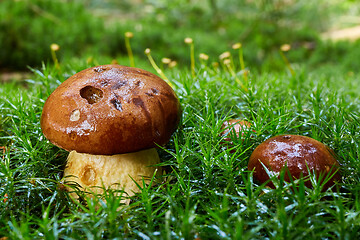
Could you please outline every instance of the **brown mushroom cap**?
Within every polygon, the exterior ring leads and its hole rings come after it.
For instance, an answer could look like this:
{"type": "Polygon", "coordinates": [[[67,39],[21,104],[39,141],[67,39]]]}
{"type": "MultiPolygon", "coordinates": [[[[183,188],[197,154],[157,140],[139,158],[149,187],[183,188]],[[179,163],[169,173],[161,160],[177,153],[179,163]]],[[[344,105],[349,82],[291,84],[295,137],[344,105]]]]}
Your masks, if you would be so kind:
{"type": "MultiPolygon", "coordinates": [[[[254,170],[254,178],[260,182],[263,183],[269,179],[269,177],[263,166],[264,165],[269,170],[273,172],[278,173],[286,166],[293,179],[298,179],[304,176],[309,176],[308,169],[313,172],[318,176],[321,174],[326,175],[322,177],[324,178],[331,170],[331,174],[335,173],[333,177],[325,184],[325,189],[331,186],[336,180],[340,180],[340,175],[337,171],[339,167],[339,163],[335,158],[333,153],[327,146],[316,140],[308,137],[296,135],[280,135],[269,139],[257,146],[250,157],[248,165],[248,170],[254,170]]],[[[288,174],[285,174],[284,180],[289,182],[290,178],[288,174]]],[[[307,181],[304,183],[309,187],[311,187],[311,183],[307,181]]],[[[274,187],[273,183],[270,181],[269,186],[274,187]]]]}
{"type": "Polygon", "coordinates": [[[111,155],[133,152],[154,147],[167,143],[173,133],[176,129],[180,119],[180,107],[178,99],[174,91],[167,83],[157,76],[145,70],[117,65],[104,65],[86,69],[74,75],[62,83],[47,99],[44,106],[41,119],[41,127],[45,136],[54,144],[69,151],[74,150],[80,153],[111,155]]]}
{"type": "Polygon", "coordinates": [[[251,125],[248,121],[239,119],[230,119],[228,120],[223,122],[221,129],[223,130],[221,133],[222,136],[227,136],[223,139],[226,141],[231,141],[231,137],[232,135],[237,137],[237,138],[244,135],[244,132],[249,131],[250,127],[251,129],[251,125]]]}

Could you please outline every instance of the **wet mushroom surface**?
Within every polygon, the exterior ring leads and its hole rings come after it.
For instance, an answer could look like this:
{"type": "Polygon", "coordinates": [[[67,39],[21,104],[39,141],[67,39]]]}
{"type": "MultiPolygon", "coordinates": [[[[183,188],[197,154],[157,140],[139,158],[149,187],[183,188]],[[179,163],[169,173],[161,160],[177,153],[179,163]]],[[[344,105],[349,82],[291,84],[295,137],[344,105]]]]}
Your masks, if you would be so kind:
{"type": "MultiPolygon", "coordinates": [[[[289,171],[285,173],[284,180],[288,182],[290,181],[290,177],[293,179],[309,176],[309,170],[317,176],[317,179],[321,174],[323,180],[328,174],[333,175],[325,185],[323,190],[325,190],[341,179],[339,171],[338,172],[340,166],[335,157],[334,152],[322,143],[309,137],[297,135],[280,135],[268,139],[256,147],[250,157],[248,165],[248,169],[254,172],[254,178],[261,183],[263,183],[269,180],[269,176],[265,168],[271,173],[279,174],[285,167],[289,171]]],[[[305,183],[307,187],[312,187],[311,183],[308,179],[305,183]]],[[[273,183],[269,182],[269,187],[274,187],[273,183]]]]}
{"type": "Polygon", "coordinates": [[[154,147],[158,144],[162,145],[167,142],[171,135],[175,130],[179,121],[180,106],[176,95],[169,85],[159,77],[142,69],[126,67],[117,65],[103,65],[84,70],[74,75],[61,84],[49,97],[46,101],[41,119],[41,124],[44,135],[54,144],[69,151],[74,150],[84,153],[112,155],[113,154],[133,152],[154,147]]]}

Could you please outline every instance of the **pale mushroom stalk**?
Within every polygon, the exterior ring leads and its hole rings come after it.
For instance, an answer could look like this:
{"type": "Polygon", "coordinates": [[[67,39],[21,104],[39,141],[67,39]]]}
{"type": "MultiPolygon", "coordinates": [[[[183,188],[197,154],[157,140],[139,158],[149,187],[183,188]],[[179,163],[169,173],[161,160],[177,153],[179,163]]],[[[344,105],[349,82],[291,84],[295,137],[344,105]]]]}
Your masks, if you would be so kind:
{"type": "Polygon", "coordinates": [[[121,195],[123,190],[128,196],[132,196],[134,193],[139,191],[138,183],[141,187],[142,185],[143,179],[148,185],[153,175],[161,173],[161,167],[155,165],[160,164],[160,158],[155,148],[150,149],[144,150],[132,153],[109,155],[95,155],[84,153],[79,153],[75,151],[71,151],[68,157],[66,166],[64,172],[64,178],[68,184],[75,183],[81,187],[85,192],[93,192],[101,195],[105,189],[111,188],[113,190],[121,190],[117,193],[121,195]]]}

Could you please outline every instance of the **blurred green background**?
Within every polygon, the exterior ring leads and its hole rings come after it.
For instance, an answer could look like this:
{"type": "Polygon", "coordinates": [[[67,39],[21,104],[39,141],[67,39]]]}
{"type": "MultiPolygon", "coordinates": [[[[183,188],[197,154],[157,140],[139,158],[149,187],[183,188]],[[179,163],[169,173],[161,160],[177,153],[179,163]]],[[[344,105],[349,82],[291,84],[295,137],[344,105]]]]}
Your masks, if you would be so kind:
{"type": "MultiPolygon", "coordinates": [[[[196,54],[205,53],[210,56],[210,61],[218,61],[218,56],[225,51],[229,51],[234,43],[240,42],[243,46],[246,65],[252,69],[265,70],[281,70],[286,67],[279,53],[280,45],[291,44],[291,50],[285,54],[293,64],[304,64],[312,68],[323,66],[338,67],[345,71],[358,72],[360,55],[360,41],[336,41],[324,40],[321,35],[327,31],[360,25],[360,1],[338,0],[224,0],[124,0],[120,1],[114,0],[1,0],[0,5],[0,71],[22,71],[32,67],[39,67],[42,63],[51,61],[50,44],[55,43],[61,47],[57,53],[59,60],[63,62],[75,57],[84,59],[97,58],[104,56],[115,59],[127,55],[124,40],[124,33],[128,31],[133,32],[134,36],[130,41],[135,56],[145,61],[144,48],[151,48],[153,56],[157,59],[167,57],[177,61],[181,67],[188,63],[189,59],[188,45],[184,44],[184,37],[190,37],[194,40],[196,54]]],[[[127,61],[119,64],[129,65],[127,61]]]]}

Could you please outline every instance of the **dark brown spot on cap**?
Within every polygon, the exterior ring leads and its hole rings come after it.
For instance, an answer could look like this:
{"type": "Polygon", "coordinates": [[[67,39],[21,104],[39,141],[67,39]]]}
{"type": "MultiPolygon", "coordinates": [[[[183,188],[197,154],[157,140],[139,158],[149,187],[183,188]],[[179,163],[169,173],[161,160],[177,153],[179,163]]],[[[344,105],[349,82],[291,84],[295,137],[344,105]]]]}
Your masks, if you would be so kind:
{"type": "Polygon", "coordinates": [[[151,88],[151,91],[156,95],[160,94],[159,93],[159,90],[154,88],[151,88]]]}
{"type": "Polygon", "coordinates": [[[89,104],[93,104],[97,102],[103,97],[103,93],[102,90],[99,89],[92,86],[86,86],[80,90],[80,96],[88,101],[89,104]]]}
{"type": "Polygon", "coordinates": [[[139,97],[135,97],[137,98],[133,98],[132,100],[135,105],[142,108],[145,108],[143,100],[139,97]]]}
{"type": "Polygon", "coordinates": [[[114,98],[110,100],[111,104],[118,110],[121,111],[124,109],[122,109],[122,105],[120,101],[121,100],[116,99],[118,98],[114,98]]]}
{"type": "Polygon", "coordinates": [[[151,116],[143,101],[140,97],[136,97],[132,99],[132,101],[135,105],[135,106],[139,107],[143,110],[148,122],[151,122],[151,116]]]}
{"type": "Polygon", "coordinates": [[[140,86],[142,82],[139,80],[138,79],[135,83],[136,88],[137,87],[141,87],[140,86]]]}
{"type": "Polygon", "coordinates": [[[114,84],[114,85],[110,88],[114,90],[117,89],[122,88],[120,87],[124,86],[128,84],[128,81],[124,80],[125,81],[119,81],[114,84]]]}
{"type": "Polygon", "coordinates": [[[106,79],[102,79],[104,80],[101,80],[100,84],[102,84],[100,85],[104,87],[108,85],[110,80],[106,79]]]}
{"type": "Polygon", "coordinates": [[[95,67],[93,70],[98,73],[100,73],[108,69],[104,66],[98,66],[100,67],[95,67]]]}
{"type": "Polygon", "coordinates": [[[156,88],[152,88],[147,92],[145,93],[147,96],[154,97],[154,95],[159,95],[159,90],[155,89],[156,88]]]}

